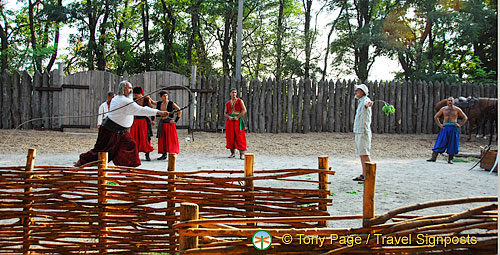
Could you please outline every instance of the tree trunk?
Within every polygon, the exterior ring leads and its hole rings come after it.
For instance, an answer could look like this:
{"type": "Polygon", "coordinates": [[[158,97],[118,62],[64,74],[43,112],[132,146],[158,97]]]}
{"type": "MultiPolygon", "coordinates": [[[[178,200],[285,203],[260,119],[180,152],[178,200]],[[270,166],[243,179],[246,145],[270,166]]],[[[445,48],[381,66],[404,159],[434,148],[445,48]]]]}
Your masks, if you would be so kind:
{"type": "Polygon", "coordinates": [[[142,16],[143,35],[144,39],[145,47],[145,59],[144,59],[146,67],[146,71],[150,71],[151,69],[150,53],[151,51],[150,47],[149,28],[149,9],[148,0],[143,0],[144,2],[141,14],[142,16]]]}
{"type": "Polygon", "coordinates": [[[282,48],[282,40],[283,26],[283,22],[284,0],[280,0],[279,7],[279,14],[277,24],[277,29],[276,50],[276,64],[275,75],[276,79],[280,80],[282,79],[281,74],[281,68],[282,48]]]}
{"type": "Polygon", "coordinates": [[[310,62],[311,54],[311,36],[310,32],[311,12],[312,0],[308,0],[304,2],[305,6],[304,5],[305,11],[305,22],[304,26],[305,44],[305,52],[306,56],[304,65],[304,69],[305,79],[309,79],[310,62]]]}
{"type": "Polygon", "coordinates": [[[33,52],[33,58],[35,71],[43,72],[42,71],[42,63],[41,58],[36,56],[37,49],[36,30],[35,32],[34,21],[34,6],[32,2],[32,0],[29,0],[29,8],[28,12],[29,20],[30,36],[31,44],[33,52]]]}
{"type": "MultiPolygon", "coordinates": [[[[6,26],[5,30],[4,28],[0,23],[0,30],[1,48],[1,52],[7,52],[8,46],[8,38],[6,28],[8,27],[6,26]]],[[[8,69],[8,54],[1,54],[1,61],[0,59],[1,65],[1,71],[8,69]]]]}

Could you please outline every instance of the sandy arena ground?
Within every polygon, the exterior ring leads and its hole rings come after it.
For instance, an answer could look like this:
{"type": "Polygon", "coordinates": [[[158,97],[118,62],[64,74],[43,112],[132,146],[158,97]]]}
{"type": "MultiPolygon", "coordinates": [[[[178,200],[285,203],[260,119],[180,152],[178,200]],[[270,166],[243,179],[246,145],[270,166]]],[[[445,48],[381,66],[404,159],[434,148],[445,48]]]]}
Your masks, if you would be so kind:
{"type": "MultiPolygon", "coordinates": [[[[469,170],[477,161],[474,157],[463,158],[451,165],[446,163],[445,156],[440,156],[437,162],[431,163],[424,161],[430,156],[436,135],[373,134],[371,160],[377,164],[375,207],[375,213],[380,214],[392,209],[421,202],[444,199],[490,195],[498,196],[498,178],[496,172],[491,174],[479,167],[469,170]]],[[[363,185],[350,180],[361,173],[360,162],[353,149],[354,135],[349,133],[265,134],[249,133],[247,136],[249,153],[255,153],[255,169],[318,168],[318,155],[329,155],[329,164],[336,173],[330,179],[331,183],[330,188],[333,194],[333,205],[328,209],[332,215],[362,215],[363,185]]],[[[93,147],[98,134],[91,132],[84,133],[48,131],[0,130],[0,166],[13,166],[24,165],[28,148],[37,148],[36,165],[72,165],[78,158],[79,153],[87,151],[93,147]]],[[[225,147],[225,137],[223,133],[215,133],[195,132],[192,137],[186,130],[179,130],[180,150],[177,160],[177,171],[188,171],[200,169],[244,169],[243,160],[226,158],[230,153],[225,147]],[[195,138],[188,142],[186,137],[195,138]]],[[[479,155],[481,147],[487,145],[487,140],[473,138],[470,143],[461,137],[460,153],[479,155]]],[[[472,208],[468,205],[443,207],[418,212],[422,214],[456,212],[472,208]]],[[[165,170],[168,162],[155,160],[158,156],[155,150],[152,154],[153,161],[149,162],[144,161],[140,168],[148,169],[165,170]]],[[[153,137],[153,147],[157,148],[157,139],[153,137]]],[[[139,153],[142,160],[145,154],[139,153]]]]}

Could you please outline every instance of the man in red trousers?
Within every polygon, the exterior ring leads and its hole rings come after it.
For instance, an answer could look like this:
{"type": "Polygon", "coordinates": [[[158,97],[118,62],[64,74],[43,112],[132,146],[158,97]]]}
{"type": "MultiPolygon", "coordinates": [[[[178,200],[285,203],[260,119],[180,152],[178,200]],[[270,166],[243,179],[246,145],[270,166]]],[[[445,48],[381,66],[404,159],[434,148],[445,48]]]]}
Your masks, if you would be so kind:
{"type": "Polygon", "coordinates": [[[182,114],[178,105],[173,102],[168,100],[168,93],[165,91],[160,91],[160,95],[162,100],[157,102],[156,107],[158,110],[165,111],[169,112],[170,114],[159,119],[158,126],[157,134],[158,142],[158,152],[163,155],[157,159],[159,160],[163,160],[167,159],[168,153],[179,154],[179,145],[177,132],[175,123],[178,121],[182,114]],[[173,112],[177,110],[176,114],[173,112]]]}
{"type": "Polygon", "coordinates": [[[237,98],[237,90],[233,87],[230,92],[231,99],[225,104],[225,108],[224,115],[227,119],[226,124],[226,148],[231,150],[231,154],[229,158],[235,158],[235,149],[238,149],[240,152],[240,159],[243,159],[244,154],[247,149],[247,145],[245,133],[245,125],[243,117],[247,111],[244,102],[239,98],[237,98]]]}

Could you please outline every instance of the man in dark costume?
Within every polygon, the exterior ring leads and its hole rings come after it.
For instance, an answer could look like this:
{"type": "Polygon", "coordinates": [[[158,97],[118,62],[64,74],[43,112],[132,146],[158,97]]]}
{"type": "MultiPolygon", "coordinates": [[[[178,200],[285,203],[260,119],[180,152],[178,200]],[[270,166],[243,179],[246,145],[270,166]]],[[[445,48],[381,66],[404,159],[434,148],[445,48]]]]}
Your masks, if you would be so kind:
{"type": "Polygon", "coordinates": [[[135,167],[141,165],[136,145],[128,131],[132,124],[134,115],[151,116],[159,115],[162,116],[167,116],[168,112],[146,107],[142,107],[137,104],[131,99],[132,91],[132,86],[130,82],[126,81],[122,81],[119,85],[119,90],[118,95],[113,98],[110,105],[110,111],[98,130],[98,137],[93,149],[85,153],[80,154],[80,158],[75,164],[76,167],[98,160],[98,152],[108,152],[108,157],[109,161],[113,161],[115,165],[135,167]]]}

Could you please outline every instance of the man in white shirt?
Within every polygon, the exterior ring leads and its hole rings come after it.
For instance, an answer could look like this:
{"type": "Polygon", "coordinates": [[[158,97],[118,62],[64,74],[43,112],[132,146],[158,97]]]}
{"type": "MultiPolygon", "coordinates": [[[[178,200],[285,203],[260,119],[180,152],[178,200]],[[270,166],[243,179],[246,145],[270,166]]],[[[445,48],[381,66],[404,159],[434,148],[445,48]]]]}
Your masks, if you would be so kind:
{"type": "Polygon", "coordinates": [[[85,153],[80,154],[80,158],[75,164],[76,167],[98,160],[98,152],[108,152],[108,159],[116,165],[135,167],[141,164],[138,154],[137,147],[128,130],[132,126],[134,119],[134,115],[143,116],[156,116],[154,115],[166,116],[170,113],[166,111],[162,111],[148,107],[144,107],[140,106],[132,100],[132,84],[126,80],[119,83],[119,90],[118,95],[111,100],[110,109],[109,113],[100,126],[96,143],[93,149],[85,153]]]}
{"type": "Polygon", "coordinates": [[[364,182],[365,179],[366,169],[365,163],[371,161],[369,156],[370,154],[372,133],[371,130],[372,107],[373,103],[367,95],[369,91],[367,86],[364,84],[360,84],[355,86],[355,96],[359,101],[355,116],[353,132],[355,133],[355,152],[360,156],[363,172],[360,176],[353,179],[355,181],[364,182]]]}
{"type": "Polygon", "coordinates": [[[97,127],[99,128],[102,124],[102,120],[106,117],[108,112],[109,112],[110,106],[111,101],[115,95],[114,92],[109,91],[107,95],[107,100],[100,105],[98,112],[99,116],[98,114],[97,127]]]}

